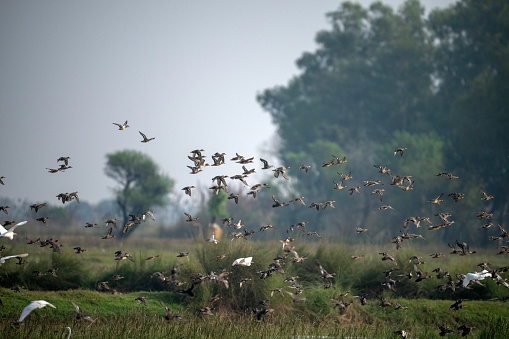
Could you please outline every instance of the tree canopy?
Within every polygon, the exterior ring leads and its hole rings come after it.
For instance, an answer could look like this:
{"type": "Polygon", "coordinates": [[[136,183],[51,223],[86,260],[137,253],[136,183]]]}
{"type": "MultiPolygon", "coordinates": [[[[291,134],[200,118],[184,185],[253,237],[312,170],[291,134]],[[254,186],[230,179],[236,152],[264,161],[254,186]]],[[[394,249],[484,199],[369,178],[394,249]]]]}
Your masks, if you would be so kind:
{"type": "MultiPolygon", "coordinates": [[[[287,85],[264,90],[257,97],[258,102],[272,117],[281,139],[279,155],[284,164],[297,168],[306,161],[318,168],[333,155],[348,158],[348,162],[337,169],[346,172],[355,168],[356,177],[369,179],[374,176],[372,164],[391,165],[394,172],[411,175],[420,185],[419,190],[426,197],[432,197],[439,188],[434,177],[438,172],[448,171],[459,175],[463,180],[455,186],[451,184],[447,188],[478,194],[479,187],[501,198],[485,207],[497,211],[499,218],[507,211],[508,176],[509,128],[509,3],[502,1],[483,2],[463,0],[446,9],[434,10],[427,18],[419,0],[408,0],[396,11],[380,2],[373,3],[368,8],[349,2],[342,3],[337,10],[327,14],[331,28],[316,34],[317,51],[304,53],[296,62],[301,74],[290,79],[287,85]],[[409,147],[405,164],[391,156],[394,149],[402,146],[409,147]]],[[[339,197],[331,188],[332,180],[340,180],[336,171],[310,171],[311,179],[299,180],[296,189],[312,199],[337,199],[344,208],[335,210],[338,215],[347,208],[354,223],[366,222],[367,217],[359,218],[373,207],[373,197],[366,193],[355,203],[347,197],[339,197]]],[[[412,213],[409,199],[402,198],[401,207],[412,213]]],[[[387,218],[391,222],[398,222],[396,218],[387,218]]]]}
{"type": "Polygon", "coordinates": [[[116,202],[122,214],[125,226],[127,222],[129,214],[140,215],[145,212],[156,206],[161,206],[167,203],[167,195],[172,191],[175,181],[168,176],[161,173],[157,164],[147,155],[141,152],[133,150],[124,150],[111,153],[106,155],[107,161],[105,169],[106,175],[116,181],[120,186],[114,189],[116,202]]]}

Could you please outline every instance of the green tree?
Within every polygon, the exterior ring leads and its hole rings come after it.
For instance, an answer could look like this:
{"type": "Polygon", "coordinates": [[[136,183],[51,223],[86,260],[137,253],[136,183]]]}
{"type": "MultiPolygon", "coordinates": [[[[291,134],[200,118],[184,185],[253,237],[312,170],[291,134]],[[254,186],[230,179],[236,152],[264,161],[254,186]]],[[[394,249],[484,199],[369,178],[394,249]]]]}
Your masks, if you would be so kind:
{"type": "MultiPolygon", "coordinates": [[[[336,11],[327,14],[332,28],[316,34],[317,51],[304,53],[297,61],[301,73],[290,80],[287,85],[265,90],[256,97],[262,107],[271,114],[281,140],[279,152],[280,160],[295,170],[287,172],[295,178],[293,187],[310,201],[336,200],[335,219],[330,211],[322,221],[302,211],[288,217],[305,215],[306,219],[333,226],[340,223],[351,225],[380,222],[388,224],[394,236],[403,219],[413,214],[431,216],[437,213],[436,207],[424,202],[444,192],[446,199],[443,206],[453,213],[455,222],[462,225],[463,236],[474,238],[479,225],[473,211],[485,210],[493,213],[500,224],[509,207],[506,197],[509,192],[509,69],[509,2],[501,0],[485,1],[463,0],[448,8],[433,11],[428,18],[424,18],[424,9],[417,0],[408,0],[396,11],[380,2],[375,2],[367,8],[346,1],[336,11]],[[373,210],[380,202],[370,194],[371,190],[361,187],[360,194],[344,195],[345,190],[332,192],[330,185],[337,172],[353,172],[353,178],[345,184],[350,187],[363,185],[363,180],[382,179],[385,183],[386,197],[401,214],[374,214],[373,210]],[[394,175],[411,175],[416,181],[415,190],[402,191],[386,184],[387,177],[373,172],[373,164],[390,167],[394,175]],[[328,155],[347,156],[348,164],[322,169],[320,164],[330,159],[328,155]],[[458,176],[461,180],[445,181],[435,175],[439,172],[448,172],[458,176]],[[315,168],[305,175],[294,169],[301,164],[311,164],[315,168]],[[409,147],[404,157],[392,157],[395,147],[409,147]],[[496,197],[491,201],[481,201],[479,188],[496,197]],[[451,192],[464,194],[465,198],[456,203],[449,198],[451,192]]],[[[440,233],[445,241],[454,241],[455,228],[440,233]]]]}
{"type": "Polygon", "coordinates": [[[221,190],[220,189],[219,195],[212,194],[210,199],[208,200],[208,204],[209,212],[211,216],[213,222],[219,222],[216,218],[227,218],[229,215],[227,208],[228,194],[221,190]]]}
{"type": "Polygon", "coordinates": [[[390,138],[394,130],[429,125],[419,114],[432,94],[431,83],[433,45],[424,25],[424,10],[417,1],[407,1],[397,14],[390,7],[376,1],[367,11],[361,5],[344,2],[337,11],[327,14],[333,28],[329,31],[320,31],[315,38],[320,48],[314,53],[306,53],[296,62],[302,74],[292,79],[286,87],[281,86],[267,90],[258,95],[258,101],[272,116],[279,128],[279,135],[288,143],[287,147],[302,149],[310,142],[320,138],[337,142],[348,152],[357,147],[360,142],[390,138]]]}
{"type": "MultiPolygon", "coordinates": [[[[129,214],[134,214],[138,216],[156,206],[161,206],[167,203],[167,196],[173,188],[175,181],[168,176],[161,173],[156,163],[147,155],[141,152],[133,150],[124,150],[111,153],[106,155],[107,161],[105,169],[106,175],[116,181],[120,186],[114,190],[117,204],[121,212],[124,226],[127,222],[129,214]]],[[[136,225],[133,225],[127,234],[131,233],[136,225]]]]}
{"type": "Polygon", "coordinates": [[[509,203],[505,198],[509,192],[509,177],[507,173],[509,162],[509,80],[509,3],[503,0],[485,1],[462,0],[447,10],[434,11],[430,15],[430,27],[437,40],[436,71],[437,94],[434,101],[436,106],[432,119],[436,124],[440,134],[447,135],[453,147],[447,150],[447,166],[458,167],[458,175],[476,187],[469,189],[478,195],[477,187],[481,187],[496,197],[485,207],[495,212],[495,216],[502,224],[502,215],[509,210],[509,203]]]}
{"type": "Polygon", "coordinates": [[[327,212],[328,217],[309,215],[310,220],[337,227],[337,222],[354,225],[360,222],[359,214],[367,215],[374,207],[369,192],[351,197],[347,192],[334,190],[332,180],[339,181],[338,172],[354,172],[354,179],[347,183],[349,187],[362,185],[362,179],[373,179],[377,172],[372,167],[376,152],[376,145],[391,143],[396,130],[407,130],[415,133],[431,125],[423,114],[432,95],[432,79],[434,46],[425,26],[424,10],[417,0],[406,1],[397,13],[380,2],[375,2],[367,10],[358,4],[348,2],[342,3],[338,10],[327,14],[332,29],[319,32],[316,37],[318,48],[314,53],[304,53],[296,63],[302,73],[290,80],[287,86],[281,86],[263,91],[257,98],[262,107],[271,114],[278,127],[278,134],[283,140],[279,155],[284,163],[298,169],[298,162],[312,164],[315,169],[306,174],[298,173],[297,189],[311,201],[336,200],[337,208],[332,212],[327,212]],[[348,163],[328,168],[321,168],[322,163],[331,159],[331,154],[340,157],[347,156],[348,163]]]}

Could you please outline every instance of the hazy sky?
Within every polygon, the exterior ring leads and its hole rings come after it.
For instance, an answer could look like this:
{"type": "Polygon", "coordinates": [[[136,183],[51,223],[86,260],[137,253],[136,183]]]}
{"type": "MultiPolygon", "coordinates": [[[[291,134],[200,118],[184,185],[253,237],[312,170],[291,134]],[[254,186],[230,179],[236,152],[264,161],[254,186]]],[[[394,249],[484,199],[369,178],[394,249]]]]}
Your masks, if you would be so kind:
{"type": "MultiPolygon", "coordinates": [[[[56,194],[78,190],[81,199],[94,203],[112,196],[111,188],[116,184],[104,174],[105,154],[125,149],[140,150],[150,155],[163,171],[176,180],[176,192],[186,185],[211,184],[210,178],[218,174],[234,175],[242,172],[240,165],[231,163],[228,167],[209,168],[197,175],[189,175],[187,156],[192,149],[203,148],[207,157],[216,152],[225,152],[230,159],[237,153],[257,160],[250,168],[260,168],[259,157],[270,159],[270,147],[273,143],[275,128],[255,99],[257,93],[277,85],[285,85],[291,77],[299,74],[294,62],[303,52],[316,50],[315,37],[317,31],[330,28],[324,13],[336,10],[341,2],[328,0],[234,1],[103,1],[14,1],[0,0],[0,131],[1,151],[0,176],[5,176],[4,185],[0,187],[0,197],[27,198],[31,201],[57,203],[56,194]],[[56,168],[59,156],[70,156],[71,170],[50,175],[45,168],[56,168]],[[122,123],[129,120],[130,129],[119,132],[112,122],[122,123]],[[142,143],[138,130],[156,139],[146,144],[142,143]]],[[[450,4],[455,1],[421,1],[427,9],[450,4]]],[[[403,1],[383,1],[397,8],[403,1]]],[[[373,1],[357,1],[367,7],[373,1]]]]}

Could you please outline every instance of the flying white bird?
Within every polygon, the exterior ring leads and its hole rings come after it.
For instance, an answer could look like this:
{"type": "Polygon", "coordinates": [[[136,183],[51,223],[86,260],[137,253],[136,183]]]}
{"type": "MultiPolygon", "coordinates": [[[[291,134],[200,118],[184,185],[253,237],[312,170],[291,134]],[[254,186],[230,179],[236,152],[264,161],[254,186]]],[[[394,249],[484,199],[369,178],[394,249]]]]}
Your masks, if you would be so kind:
{"type": "Polygon", "coordinates": [[[12,255],[10,256],[0,257],[0,265],[4,264],[6,260],[13,258],[19,258],[28,256],[28,253],[23,253],[25,254],[12,255]]]}
{"type": "Polygon", "coordinates": [[[490,271],[484,270],[481,272],[467,273],[464,280],[463,281],[463,287],[467,287],[471,280],[484,280],[484,278],[489,277],[493,276],[492,275],[492,274],[488,272],[490,271]]]}
{"type": "Polygon", "coordinates": [[[239,258],[235,260],[232,264],[232,266],[240,265],[241,266],[251,266],[252,262],[252,257],[249,257],[245,258],[239,258]]]}
{"type": "Polygon", "coordinates": [[[53,308],[57,308],[55,306],[43,300],[39,300],[35,301],[32,301],[29,305],[24,308],[20,317],[18,321],[20,324],[34,309],[41,308],[42,308],[46,306],[49,306],[53,308]]]}
{"type": "Polygon", "coordinates": [[[0,225],[0,238],[3,237],[4,237],[8,238],[12,240],[14,235],[16,235],[17,234],[13,232],[17,227],[23,225],[27,223],[27,221],[22,221],[13,226],[8,230],[4,228],[4,227],[0,225]]]}

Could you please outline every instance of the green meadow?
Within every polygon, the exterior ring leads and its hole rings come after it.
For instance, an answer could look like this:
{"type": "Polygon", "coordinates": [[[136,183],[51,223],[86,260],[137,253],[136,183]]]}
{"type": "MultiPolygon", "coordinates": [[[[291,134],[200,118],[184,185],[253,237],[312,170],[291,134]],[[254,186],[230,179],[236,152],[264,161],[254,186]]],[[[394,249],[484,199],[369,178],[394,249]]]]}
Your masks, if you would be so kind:
{"type": "MultiPolygon", "coordinates": [[[[193,337],[221,338],[226,337],[366,337],[381,338],[396,337],[395,331],[404,330],[410,333],[410,337],[430,338],[439,337],[438,322],[455,330],[462,325],[474,327],[469,337],[488,338],[503,337],[509,330],[509,311],[504,299],[509,296],[509,290],[488,277],[479,285],[440,292],[437,287],[447,282],[449,278],[437,279],[431,271],[438,267],[450,272],[455,281],[456,273],[480,272],[479,263],[488,261],[492,268],[504,267],[507,257],[480,250],[475,255],[463,256],[448,254],[444,258],[432,259],[428,247],[406,246],[395,252],[394,247],[370,245],[351,245],[342,243],[310,242],[294,249],[305,261],[292,262],[293,254],[281,262],[284,273],[276,272],[262,280],[257,272],[264,271],[277,255],[283,254],[280,242],[247,241],[243,239],[220,241],[216,246],[201,239],[175,241],[134,238],[115,242],[87,239],[90,249],[78,255],[69,248],[62,248],[62,254],[55,253],[49,249],[14,240],[11,247],[3,255],[28,252],[27,265],[17,265],[15,260],[8,260],[0,269],[0,293],[3,305],[0,309],[0,337],[5,338],[24,338],[31,337],[52,338],[67,337],[66,325],[72,329],[72,337],[93,338],[102,337],[107,338],[128,337],[134,338],[193,337]],[[220,273],[224,268],[227,272],[228,287],[207,278],[195,288],[193,297],[177,291],[189,288],[198,274],[220,273]],[[420,256],[426,262],[418,267],[434,277],[419,282],[396,276],[406,274],[414,269],[409,257],[420,256]],[[17,329],[14,325],[22,311],[33,300],[45,300],[57,307],[34,310],[17,329]],[[398,281],[394,292],[383,285],[384,270],[399,268],[390,277],[398,281]],[[283,280],[294,276],[303,290],[297,297],[306,299],[295,302],[288,292],[296,294],[292,283],[283,280]],[[169,277],[171,269],[177,270],[173,277],[184,284],[180,286],[165,282],[153,273],[160,272],[169,277]],[[251,267],[231,266],[235,258],[253,256],[253,263],[251,267]],[[135,262],[127,260],[115,261],[114,251],[128,249],[135,262]],[[266,301],[272,311],[258,320],[252,309],[262,310],[261,301],[266,301]],[[185,319],[166,321],[161,301],[174,313],[185,319]],[[77,312],[71,302],[77,304],[85,314],[93,318],[94,322],[76,319],[77,312]],[[382,261],[379,253],[385,251],[395,254],[397,266],[388,261],[382,261]],[[37,277],[33,271],[45,272],[52,267],[58,267],[57,278],[50,274],[37,277]],[[331,299],[353,302],[344,309],[332,306],[331,299]],[[449,308],[457,299],[465,299],[463,308],[456,311],[449,308]],[[319,264],[333,275],[333,279],[320,278],[319,264]],[[198,310],[210,306],[214,315],[201,315],[198,310]],[[357,296],[369,293],[366,305],[361,305],[357,296]],[[100,290],[96,284],[108,280],[109,290],[100,290]],[[380,308],[382,295],[393,305],[380,308]],[[135,301],[137,297],[145,297],[147,306],[135,301]],[[24,296],[10,288],[20,286],[24,296]],[[112,280],[114,273],[123,276],[121,280],[112,280]],[[176,257],[180,252],[189,253],[187,257],[176,257]],[[408,308],[395,310],[396,303],[408,308]],[[283,297],[277,291],[271,295],[273,289],[282,289],[283,297]],[[219,294],[220,299],[212,302],[211,297],[219,294]],[[226,255],[224,259],[216,260],[216,256],[226,255]],[[364,257],[354,260],[350,257],[354,255],[364,257]],[[160,255],[151,261],[144,258],[160,255]]],[[[86,239],[71,238],[62,240],[68,243],[78,243],[86,239]]],[[[460,337],[459,333],[448,336],[460,337]]]]}

